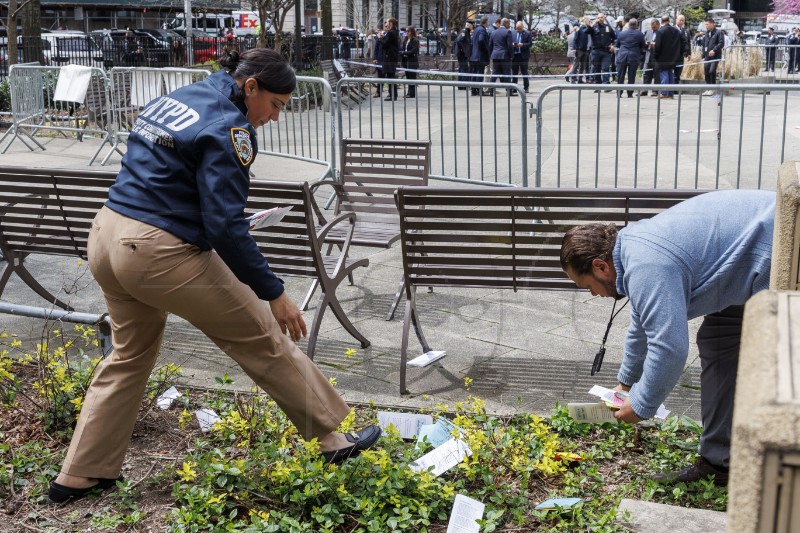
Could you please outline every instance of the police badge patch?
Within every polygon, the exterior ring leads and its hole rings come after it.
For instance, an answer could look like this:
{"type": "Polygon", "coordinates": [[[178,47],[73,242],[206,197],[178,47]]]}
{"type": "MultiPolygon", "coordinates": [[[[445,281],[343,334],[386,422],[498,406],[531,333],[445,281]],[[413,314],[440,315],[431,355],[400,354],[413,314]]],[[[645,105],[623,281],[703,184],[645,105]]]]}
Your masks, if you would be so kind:
{"type": "Polygon", "coordinates": [[[231,135],[234,148],[239,159],[243,166],[247,166],[252,162],[254,154],[250,134],[248,130],[241,128],[231,128],[231,135]]]}

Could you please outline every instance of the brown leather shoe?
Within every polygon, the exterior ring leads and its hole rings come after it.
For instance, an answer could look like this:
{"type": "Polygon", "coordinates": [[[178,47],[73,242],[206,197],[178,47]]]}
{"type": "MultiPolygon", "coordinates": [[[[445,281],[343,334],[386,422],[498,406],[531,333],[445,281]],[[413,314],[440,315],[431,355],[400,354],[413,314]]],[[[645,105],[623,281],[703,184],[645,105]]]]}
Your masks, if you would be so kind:
{"type": "Polygon", "coordinates": [[[670,484],[694,482],[711,477],[716,485],[721,486],[727,485],[729,477],[729,471],[727,468],[715,466],[702,457],[699,457],[692,465],[678,471],[654,474],[651,478],[660,483],[670,484]]]}

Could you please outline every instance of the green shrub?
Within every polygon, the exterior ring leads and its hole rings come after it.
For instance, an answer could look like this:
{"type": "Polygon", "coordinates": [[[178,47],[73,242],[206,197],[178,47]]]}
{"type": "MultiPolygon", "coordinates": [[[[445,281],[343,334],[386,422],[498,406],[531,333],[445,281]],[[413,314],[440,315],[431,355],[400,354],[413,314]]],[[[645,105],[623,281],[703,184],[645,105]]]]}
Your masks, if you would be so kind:
{"type": "Polygon", "coordinates": [[[0,112],[11,112],[11,102],[10,87],[8,78],[0,79],[0,112]]]}
{"type": "Polygon", "coordinates": [[[532,45],[532,51],[537,53],[544,52],[563,52],[565,55],[567,51],[567,41],[560,38],[547,35],[535,38],[532,45]]]}

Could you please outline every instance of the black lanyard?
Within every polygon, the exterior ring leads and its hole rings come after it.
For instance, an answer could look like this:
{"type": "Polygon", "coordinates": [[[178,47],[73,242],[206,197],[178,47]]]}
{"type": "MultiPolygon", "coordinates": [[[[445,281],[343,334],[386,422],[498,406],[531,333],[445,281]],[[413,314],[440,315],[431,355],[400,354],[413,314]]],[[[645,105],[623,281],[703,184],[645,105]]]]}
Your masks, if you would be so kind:
{"type": "Polygon", "coordinates": [[[629,302],[629,298],[621,307],[619,311],[614,312],[616,307],[617,300],[614,301],[614,305],[612,307],[611,315],[604,335],[601,344],[601,346],[595,356],[591,371],[591,375],[593,376],[600,371],[606,350],[605,346],[613,321],[629,302]]]}

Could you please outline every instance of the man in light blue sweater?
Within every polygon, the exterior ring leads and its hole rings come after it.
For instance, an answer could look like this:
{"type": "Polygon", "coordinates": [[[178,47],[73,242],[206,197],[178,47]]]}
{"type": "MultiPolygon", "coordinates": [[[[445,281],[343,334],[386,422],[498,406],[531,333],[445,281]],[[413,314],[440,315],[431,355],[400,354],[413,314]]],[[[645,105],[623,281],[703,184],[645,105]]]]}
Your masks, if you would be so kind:
{"type": "Polygon", "coordinates": [[[594,295],[630,299],[630,325],[625,343],[623,362],[618,374],[618,389],[631,392],[624,405],[614,416],[631,424],[652,417],[677,383],[686,364],[689,347],[688,319],[704,316],[696,338],[701,361],[701,409],[704,427],[697,462],[681,471],[654,475],[655,479],[664,482],[689,482],[711,476],[717,484],[727,484],[734,394],[744,304],[754,293],[768,288],[774,222],[775,192],[732,190],[707,193],[685,201],[650,219],[634,223],[618,231],[613,224],[588,224],[569,229],[562,242],[561,265],[571,280],[594,295]]]}

